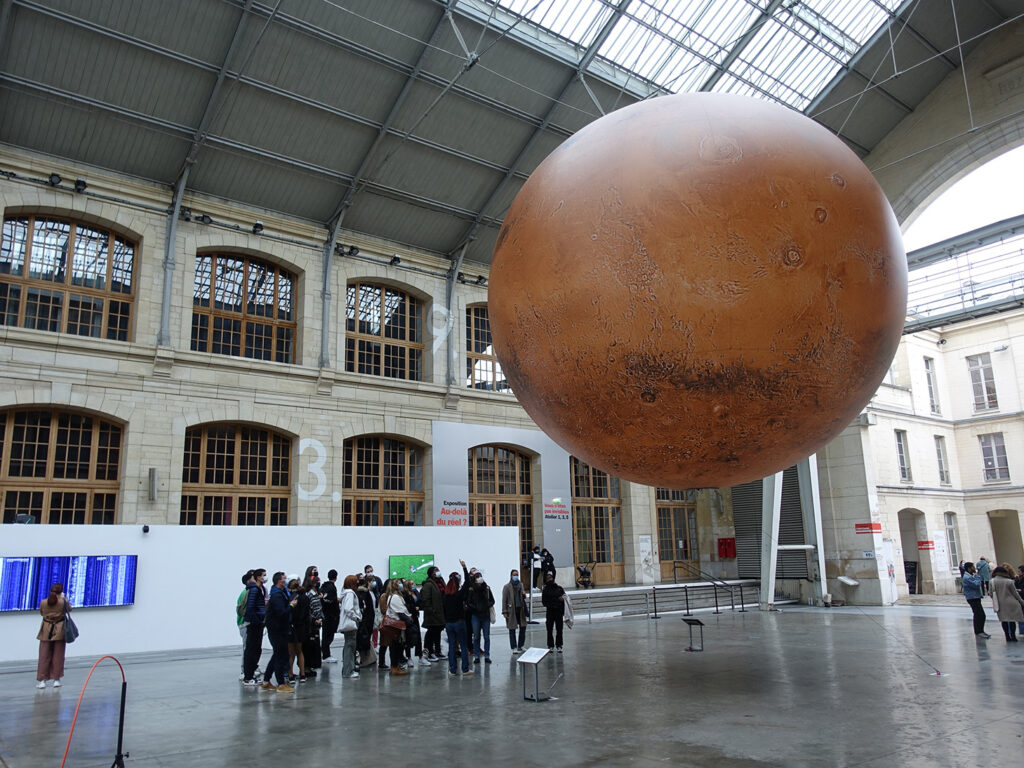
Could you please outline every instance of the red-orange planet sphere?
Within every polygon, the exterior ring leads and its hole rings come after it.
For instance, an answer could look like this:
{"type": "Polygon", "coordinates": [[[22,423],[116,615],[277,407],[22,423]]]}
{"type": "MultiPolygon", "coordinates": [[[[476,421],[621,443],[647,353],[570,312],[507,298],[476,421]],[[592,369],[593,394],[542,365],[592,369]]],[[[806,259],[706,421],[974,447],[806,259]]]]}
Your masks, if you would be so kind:
{"type": "Polygon", "coordinates": [[[849,425],[882,381],[898,344],[905,319],[907,269],[900,231],[884,193],[863,163],[834,135],[808,118],[778,105],[739,96],[702,93],[658,98],[627,107],[595,121],[564,142],[532,174],[512,204],[497,241],[489,283],[489,311],[494,350],[519,401],[541,429],[566,450],[591,465],[624,479],[670,488],[722,487],[769,476],[816,452],[849,425]]]}

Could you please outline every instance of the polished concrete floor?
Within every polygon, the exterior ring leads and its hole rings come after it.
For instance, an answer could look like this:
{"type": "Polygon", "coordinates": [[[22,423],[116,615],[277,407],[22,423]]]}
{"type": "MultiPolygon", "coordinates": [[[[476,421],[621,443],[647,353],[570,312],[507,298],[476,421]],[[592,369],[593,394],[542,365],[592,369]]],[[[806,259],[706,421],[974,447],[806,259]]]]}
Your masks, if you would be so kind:
{"type": "MultiPolygon", "coordinates": [[[[730,766],[860,766],[864,767],[1018,765],[1024,752],[1024,643],[1007,644],[990,618],[991,641],[972,636],[969,609],[965,604],[947,607],[910,606],[820,609],[788,607],[779,612],[703,615],[705,652],[687,654],[688,629],[676,614],[658,620],[622,619],[580,624],[567,635],[565,653],[540,662],[542,688],[564,675],[552,689],[556,700],[538,703],[523,700],[521,678],[502,629],[491,638],[494,662],[472,677],[449,679],[443,664],[397,678],[373,671],[355,680],[343,680],[336,665],[292,695],[261,692],[238,683],[239,655],[234,648],[167,656],[123,658],[128,684],[125,744],[127,766],[404,766],[416,764],[463,766],[730,766]]],[[[88,663],[70,665],[63,689],[34,689],[34,664],[9,665],[0,675],[0,767],[59,766],[88,663]]],[[[67,766],[111,766],[115,752],[121,677],[115,665],[104,661],[88,684],[68,758],[67,766]]],[[[543,632],[534,632],[531,644],[543,645],[543,632]]]]}

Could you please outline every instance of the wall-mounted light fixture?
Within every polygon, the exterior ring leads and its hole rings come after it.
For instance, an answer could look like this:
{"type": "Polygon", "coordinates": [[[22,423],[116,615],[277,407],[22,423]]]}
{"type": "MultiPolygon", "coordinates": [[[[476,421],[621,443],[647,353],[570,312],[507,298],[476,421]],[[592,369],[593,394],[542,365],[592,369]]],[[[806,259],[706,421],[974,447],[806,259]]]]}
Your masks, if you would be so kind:
{"type": "Polygon", "coordinates": [[[48,184],[55,187],[61,184],[63,178],[58,174],[54,172],[49,175],[48,180],[48,184]]]}
{"type": "Polygon", "coordinates": [[[943,338],[941,338],[936,342],[938,346],[941,346],[947,344],[947,339],[943,338]]]}
{"type": "Polygon", "coordinates": [[[159,476],[157,467],[150,467],[148,471],[148,499],[151,501],[156,501],[158,497],[159,476]]]}
{"type": "Polygon", "coordinates": [[[142,526],[142,533],[144,534],[148,534],[150,530],[150,528],[148,524],[142,526]]]}
{"type": "Polygon", "coordinates": [[[392,266],[398,266],[401,262],[400,255],[396,254],[390,259],[389,264],[392,266]]]}
{"type": "Polygon", "coordinates": [[[192,212],[190,208],[186,207],[181,207],[179,215],[183,221],[190,222],[192,221],[192,212]]]}
{"type": "Polygon", "coordinates": [[[457,276],[457,278],[458,282],[464,284],[467,282],[466,277],[463,272],[459,272],[457,276]]]}
{"type": "Polygon", "coordinates": [[[486,277],[481,275],[482,276],[478,276],[476,280],[476,284],[482,286],[487,284],[487,279],[486,277]]]}
{"type": "Polygon", "coordinates": [[[1000,352],[1005,351],[1009,349],[1008,345],[1004,344],[993,349],[994,352],[1000,352]]]}
{"type": "Polygon", "coordinates": [[[264,230],[264,226],[261,220],[257,220],[252,227],[252,233],[256,235],[260,235],[264,230]]]}
{"type": "Polygon", "coordinates": [[[199,223],[208,225],[213,223],[212,219],[209,215],[204,213],[196,217],[195,220],[199,223]]]}
{"type": "Polygon", "coordinates": [[[338,256],[355,256],[359,254],[359,247],[352,245],[346,245],[339,243],[337,243],[335,250],[338,256]]]}
{"type": "Polygon", "coordinates": [[[84,192],[88,185],[85,179],[81,178],[77,178],[74,184],[74,188],[75,192],[80,194],[84,192]]]}

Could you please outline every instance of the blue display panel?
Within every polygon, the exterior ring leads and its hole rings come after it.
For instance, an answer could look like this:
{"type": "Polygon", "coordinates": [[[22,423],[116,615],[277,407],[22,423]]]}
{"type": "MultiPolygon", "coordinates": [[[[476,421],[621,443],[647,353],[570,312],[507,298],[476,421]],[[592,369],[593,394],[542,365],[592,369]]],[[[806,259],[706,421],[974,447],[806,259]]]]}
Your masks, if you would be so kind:
{"type": "Polygon", "coordinates": [[[130,605],[134,603],[137,563],[137,555],[97,555],[99,556],[11,557],[0,557],[0,611],[37,610],[41,601],[47,597],[53,583],[64,584],[64,593],[73,608],[130,605]]]}

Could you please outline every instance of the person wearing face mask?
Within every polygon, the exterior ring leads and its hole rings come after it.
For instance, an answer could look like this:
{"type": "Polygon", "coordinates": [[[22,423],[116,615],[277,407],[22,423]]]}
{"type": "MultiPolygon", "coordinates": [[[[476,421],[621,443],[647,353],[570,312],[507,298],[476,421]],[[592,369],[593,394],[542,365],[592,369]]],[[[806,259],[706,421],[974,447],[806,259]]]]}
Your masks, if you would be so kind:
{"type": "Polygon", "coordinates": [[[565,593],[564,589],[555,583],[555,575],[552,571],[545,574],[545,585],[542,591],[542,603],[546,610],[546,621],[547,645],[549,650],[557,649],[558,654],[562,652],[563,636],[563,624],[565,613],[565,607],[564,603],[565,593]],[[553,638],[553,629],[557,630],[553,638]]]}
{"type": "Polygon", "coordinates": [[[482,650],[485,663],[491,663],[490,652],[490,635],[491,615],[495,601],[491,590],[484,580],[483,574],[478,571],[472,576],[473,580],[468,593],[467,604],[471,619],[473,631],[474,664],[479,664],[482,650]]]}
{"type": "Polygon", "coordinates": [[[445,625],[444,605],[442,595],[445,585],[437,566],[430,566],[427,577],[422,583],[420,593],[420,607],[422,614],[422,624],[426,629],[424,644],[427,661],[432,662],[440,661],[442,657],[441,642],[441,635],[445,625]]]}
{"type": "Polygon", "coordinates": [[[319,591],[321,582],[317,566],[311,565],[306,569],[302,585],[302,590],[307,596],[309,603],[310,622],[308,631],[305,637],[301,638],[301,642],[308,675],[314,678],[321,667],[322,660],[320,635],[324,617],[322,602],[319,591]]]}
{"type": "MultiPolygon", "coordinates": [[[[459,560],[463,570],[463,584],[467,590],[473,586],[478,571],[476,567],[469,567],[468,570],[464,560],[459,560]]],[[[470,655],[474,655],[473,629],[471,612],[467,610],[465,614],[465,620],[468,651],[470,655]]]]}
{"type": "Polygon", "coordinates": [[[372,642],[372,638],[374,634],[375,612],[375,599],[364,574],[358,574],[356,578],[356,595],[359,605],[361,616],[356,634],[356,646],[359,656],[359,666],[372,668],[377,662],[377,655],[372,642]]]}
{"type": "Polygon", "coordinates": [[[527,601],[524,586],[520,580],[519,571],[512,569],[510,576],[510,581],[502,588],[502,614],[505,619],[512,651],[516,653],[523,652],[524,648],[527,620],[527,601]]]}
{"type": "Polygon", "coordinates": [[[407,624],[405,639],[406,657],[408,662],[412,663],[415,656],[420,666],[429,666],[431,662],[423,657],[423,647],[420,623],[420,597],[413,581],[409,579],[404,581],[402,594],[405,601],[410,620],[407,624]]]}
{"type": "Polygon", "coordinates": [[[473,671],[470,667],[465,618],[468,586],[461,584],[461,578],[457,572],[452,572],[446,585],[443,597],[448,645],[449,677],[455,677],[458,672],[458,656],[461,655],[463,675],[472,675],[473,671]]]}
{"type": "MultiPolygon", "coordinates": [[[[403,675],[408,673],[404,657],[405,632],[411,620],[402,593],[402,579],[391,579],[388,584],[387,589],[381,600],[382,612],[386,619],[397,624],[382,623],[380,630],[381,644],[380,661],[384,661],[384,650],[390,647],[391,675],[403,675]]],[[[379,665],[382,669],[387,667],[379,665]]]]}

